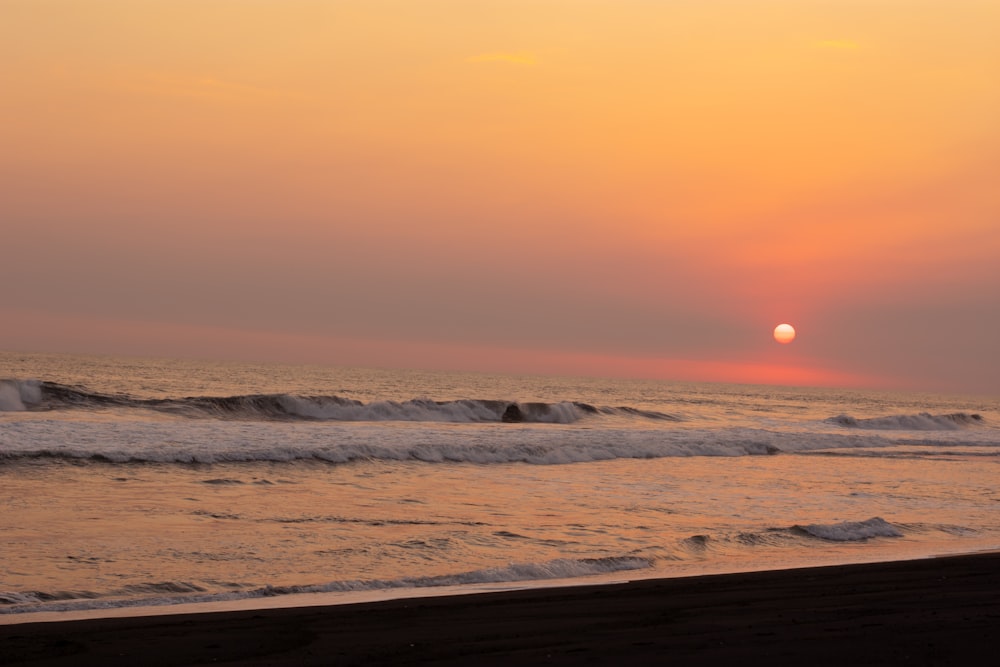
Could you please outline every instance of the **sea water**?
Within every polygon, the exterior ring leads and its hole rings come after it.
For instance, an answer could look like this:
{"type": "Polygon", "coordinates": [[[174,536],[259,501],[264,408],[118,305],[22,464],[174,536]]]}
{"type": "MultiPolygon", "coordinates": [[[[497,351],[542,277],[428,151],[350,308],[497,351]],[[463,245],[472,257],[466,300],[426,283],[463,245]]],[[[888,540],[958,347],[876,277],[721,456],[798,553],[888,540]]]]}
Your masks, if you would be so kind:
{"type": "Polygon", "coordinates": [[[1000,548],[1000,402],[996,398],[635,380],[535,377],[55,355],[0,353],[0,616],[27,619],[37,612],[114,609],[281,598],[302,593],[378,592],[402,596],[466,586],[508,587],[664,576],[908,558],[1000,548]]]}

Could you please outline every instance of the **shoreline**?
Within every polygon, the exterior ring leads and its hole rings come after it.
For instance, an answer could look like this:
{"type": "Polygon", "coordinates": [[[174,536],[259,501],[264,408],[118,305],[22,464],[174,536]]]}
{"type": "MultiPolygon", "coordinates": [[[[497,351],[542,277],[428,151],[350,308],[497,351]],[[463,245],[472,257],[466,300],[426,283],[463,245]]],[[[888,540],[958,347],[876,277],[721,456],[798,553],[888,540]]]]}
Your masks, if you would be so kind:
{"type": "Polygon", "coordinates": [[[894,562],[963,556],[1000,552],[1000,548],[991,545],[986,548],[956,551],[917,551],[910,553],[894,553],[892,558],[884,558],[885,554],[873,554],[863,559],[843,560],[839,558],[815,559],[812,563],[801,560],[788,560],[776,565],[740,568],[732,563],[696,563],[674,564],[677,568],[668,574],[663,571],[639,569],[565,578],[533,579],[425,586],[405,586],[351,590],[284,593],[251,597],[191,600],[180,598],[172,602],[160,603],[141,600],[119,606],[87,607],[77,609],[26,611],[0,611],[0,626],[34,623],[57,623],[101,619],[239,612],[290,608],[327,607],[418,599],[593,586],[617,585],[651,581],[695,578],[894,562]]]}
{"type": "Polygon", "coordinates": [[[588,583],[314,606],[216,611],[0,624],[0,643],[5,664],[86,665],[185,665],[229,660],[244,664],[376,664],[437,663],[520,664],[675,660],[699,664],[720,664],[748,658],[808,661],[821,664],[973,661],[992,654],[1000,624],[1000,552],[983,552],[897,561],[653,579],[633,579],[624,583],[588,583]]]}

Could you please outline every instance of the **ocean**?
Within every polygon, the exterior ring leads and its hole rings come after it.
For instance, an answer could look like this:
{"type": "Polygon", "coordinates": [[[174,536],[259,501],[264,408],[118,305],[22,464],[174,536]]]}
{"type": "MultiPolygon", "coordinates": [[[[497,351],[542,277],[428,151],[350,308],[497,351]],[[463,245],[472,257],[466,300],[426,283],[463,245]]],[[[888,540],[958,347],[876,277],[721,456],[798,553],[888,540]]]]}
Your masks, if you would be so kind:
{"type": "Polygon", "coordinates": [[[0,618],[27,620],[42,612],[133,610],[238,602],[252,606],[308,594],[345,602],[360,594],[391,597],[912,558],[1000,549],[1000,400],[988,397],[595,378],[544,377],[0,352],[0,618]]]}

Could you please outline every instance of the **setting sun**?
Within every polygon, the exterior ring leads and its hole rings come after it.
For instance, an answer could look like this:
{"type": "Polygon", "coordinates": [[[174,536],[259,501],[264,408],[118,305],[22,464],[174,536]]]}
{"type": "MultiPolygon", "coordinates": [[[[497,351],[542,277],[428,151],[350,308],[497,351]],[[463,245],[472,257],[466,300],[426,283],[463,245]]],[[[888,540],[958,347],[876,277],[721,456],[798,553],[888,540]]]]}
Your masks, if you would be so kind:
{"type": "Polygon", "coordinates": [[[791,325],[782,323],[775,327],[773,334],[775,341],[782,344],[787,344],[793,341],[796,336],[796,331],[791,325]]]}

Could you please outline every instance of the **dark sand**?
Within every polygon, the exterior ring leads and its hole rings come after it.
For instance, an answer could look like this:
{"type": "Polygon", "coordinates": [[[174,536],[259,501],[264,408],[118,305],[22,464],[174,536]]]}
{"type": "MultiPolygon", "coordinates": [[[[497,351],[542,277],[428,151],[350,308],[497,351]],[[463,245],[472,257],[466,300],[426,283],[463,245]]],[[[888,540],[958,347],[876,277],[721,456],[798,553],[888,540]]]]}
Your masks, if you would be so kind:
{"type": "Polygon", "coordinates": [[[0,664],[77,665],[184,665],[232,662],[257,665],[398,664],[426,662],[458,664],[616,664],[837,665],[870,664],[961,665],[1000,664],[1000,554],[991,553],[938,559],[634,582],[626,584],[533,590],[334,606],[26,624],[0,626],[0,664]]]}

